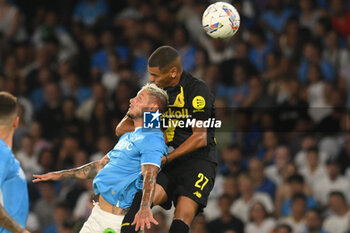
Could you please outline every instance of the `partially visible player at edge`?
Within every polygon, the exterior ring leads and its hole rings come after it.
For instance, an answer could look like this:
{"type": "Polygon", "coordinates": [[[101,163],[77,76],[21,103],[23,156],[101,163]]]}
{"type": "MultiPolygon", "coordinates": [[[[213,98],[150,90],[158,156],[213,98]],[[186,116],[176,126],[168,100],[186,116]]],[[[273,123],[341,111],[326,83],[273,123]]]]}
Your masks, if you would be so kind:
{"type": "Polygon", "coordinates": [[[29,207],[29,202],[27,186],[25,175],[18,162],[15,158],[11,150],[13,142],[13,134],[19,123],[17,98],[6,92],[0,92],[0,233],[6,233],[10,232],[17,233],[28,233],[30,232],[24,229],[28,215],[29,207]]]}
{"type": "Polygon", "coordinates": [[[166,92],[158,87],[154,84],[146,84],[130,102],[130,107],[127,113],[135,126],[135,130],[125,134],[121,137],[115,147],[106,155],[102,159],[74,169],[48,173],[43,175],[33,175],[36,179],[32,182],[51,180],[60,180],[66,178],[88,179],[93,178],[93,186],[95,194],[99,196],[99,202],[95,204],[90,216],[79,233],[90,233],[113,232],[120,233],[122,221],[132,202],[135,194],[138,190],[143,190],[142,202],[135,219],[142,222],[142,230],[145,227],[150,228],[152,223],[158,224],[152,215],[151,209],[151,205],[155,187],[156,179],[161,163],[162,156],[167,153],[167,147],[161,130],[146,131],[142,130],[143,120],[143,111],[162,111],[167,108],[168,98],[166,92]]]}
{"type": "MultiPolygon", "coordinates": [[[[156,205],[160,204],[165,208],[170,208],[173,201],[175,208],[174,217],[170,228],[169,233],[185,233],[189,231],[189,227],[196,214],[200,212],[206,206],[208,197],[213,187],[216,173],[217,160],[215,149],[214,129],[196,128],[178,128],[167,128],[165,131],[167,138],[170,153],[162,158],[162,164],[166,164],[158,175],[156,189],[153,204],[156,205]]],[[[150,75],[150,81],[167,91],[169,98],[169,102],[168,109],[164,115],[174,115],[179,118],[174,120],[184,119],[188,114],[191,119],[204,120],[215,117],[214,98],[205,82],[194,77],[189,73],[183,70],[180,57],[177,51],[173,48],[169,46],[162,46],[155,50],[150,57],[148,61],[148,71],[150,75]]],[[[136,228],[130,225],[133,220],[133,216],[139,207],[140,195],[136,194],[132,207],[124,219],[122,227],[122,233],[129,233],[138,231],[139,225],[136,219],[136,228]]],[[[126,115],[116,128],[116,135],[120,136],[129,131],[133,130],[135,126],[129,117],[126,115]]]]}

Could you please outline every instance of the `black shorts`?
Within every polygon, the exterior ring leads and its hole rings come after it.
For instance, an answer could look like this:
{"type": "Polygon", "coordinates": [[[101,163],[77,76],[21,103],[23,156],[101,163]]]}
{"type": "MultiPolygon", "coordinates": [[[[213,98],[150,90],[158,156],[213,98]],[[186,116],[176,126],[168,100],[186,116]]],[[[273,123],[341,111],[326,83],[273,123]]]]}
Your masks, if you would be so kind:
{"type": "Polygon", "coordinates": [[[194,201],[199,204],[199,211],[200,213],[207,204],[208,197],[214,185],[215,178],[216,174],[216,163],[204,160],[191,158],[193,159],[189,159],[180,161],[174,161],[165,166],[158,175],[157,179],[157,183],[163,187],[167,194],[168,198],[167,202],[160,205],[166,209],[171,209],[172,202],[176,208],[178,196],[184,196],[188,197],[194,201]]]}

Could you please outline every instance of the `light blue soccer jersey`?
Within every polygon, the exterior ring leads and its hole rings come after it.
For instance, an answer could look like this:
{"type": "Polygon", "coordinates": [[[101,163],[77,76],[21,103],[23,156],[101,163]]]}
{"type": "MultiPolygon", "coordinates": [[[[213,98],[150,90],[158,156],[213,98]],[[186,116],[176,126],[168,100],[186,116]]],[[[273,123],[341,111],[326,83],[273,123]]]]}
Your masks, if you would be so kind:
{"type": "MultiPolygon", "coordinates": [[[[5,143],[1,138],[0,141],[0,201],[1,205],[5,208],[6,212],[20,224],[24,227],[26,223],[27,218],[29,209],[29,203],[27,185],[25,175],[21,168],[19,163],[15,158],[11,150],[5,143]]],[[[10,232],[1,227],[0,228],[0,233],[10,233],[10,232]]]]}
{"type": "Polygon", "coordinates": [[[116,145],[108,154],[110,161],[104,168],[99,171],[93,182],[93,186],[95,194],[101,194],[105,200],[112,204],[124,209],[130,207],[136,192],[142,189],[143,183],[143,178],[141,170],[141,164],[153,164],[159,167],[161,163],[161,157],[165,154],[167,154],[167,147],[164,140],[163,133],[159,130],[146,132],[141,129],[143,128],[137,128],[135,131],[126,133],[121,137],[116,145]]]}

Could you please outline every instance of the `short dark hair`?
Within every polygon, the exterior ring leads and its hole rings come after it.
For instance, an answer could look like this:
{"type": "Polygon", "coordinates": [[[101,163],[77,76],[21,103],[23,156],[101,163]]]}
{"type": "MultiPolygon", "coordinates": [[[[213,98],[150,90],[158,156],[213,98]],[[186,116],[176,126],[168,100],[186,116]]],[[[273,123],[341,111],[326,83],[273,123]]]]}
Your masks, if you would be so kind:
{"type": "Polygon", "coordinates": [[[330,192],[328,196],[331,197],[333,196],[341,198],[343,202],[347,203],[344,193],[340,191],[334,191],[330,192]]]}
{"type": "Polygon", "coordinates": [[[312,212],[316,214],[320,220],[322,220],[321,211],[322,213],[321,209],[316,208],[312,208],[308,210],[307,213],[311,213],[312,212]]]}
{"type": "Polygon", "coordinates": [[[333,158],[329,158],[326,162],[326,165],[337,165],[339,168],[339,163],[337,159],[333,158]]]}
{"type": "Polygon", "coordinates": [[[307,200],[306,195],[303,193],[297,193],[293,195],[291,199],[291,203],[293,203],[298,200],[303,200],[305,203],[307,200]]]}
{"type": "Polygon", "coordinates": [[[169,46],[162,46],[158,48],[150,55],[150,56],[148,60],[148,65],[151,67],[159,67],[160,71],[161,70],[169,65],[176,60],[179,56],[178,52],[173,47],[169,46]]]}
{"type": "Polygon", "coordinates": [[[6,126],[12,123],[13,120],[15,115],[17,115],[18,109],[18,101],[16,97],[15,97],[11,94],[7,92],[0,92],[0,125],[6,125],[6,126]]]}
{"type": "Polygon", "coordinates": [[[293,174],[295,175],[291,175],[289,178],[288,176],[287,183],[291,184],[289,183],[295,183],[304,184],[304,179],[302,175],[298,174],[293,174]]]}
{"type": "Polygon", "coordinates": [[[284,224],[279,224],[275,229],[283,228],[287,230],[288,233],[292,233],[292,227],[290,225],[283,223],[284,224]]]}
{"type": "Polygon", "coordinates": [[[308,152],[306,153],[313,152],[317,154],[319,153],[317,152],[319,152],[317,147],[313,146],[311,147],[306,150],[308,152]]]}

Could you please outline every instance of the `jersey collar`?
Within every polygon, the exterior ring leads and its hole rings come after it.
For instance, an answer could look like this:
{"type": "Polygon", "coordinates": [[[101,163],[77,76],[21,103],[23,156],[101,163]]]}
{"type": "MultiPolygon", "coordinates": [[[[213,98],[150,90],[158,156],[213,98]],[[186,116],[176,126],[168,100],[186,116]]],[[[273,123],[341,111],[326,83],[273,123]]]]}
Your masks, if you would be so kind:
{"type": "Polygon", "coordinates": [[[143,127],[136,127],[134,131],[135,132],[139,129],[143,127]]]}
{"type": "Polygon", "coordinates": [[[7,144],[2,140],[4,139],[0,138],[0,145],[6,145],[7,147],[7,144]]]}

